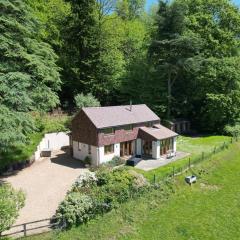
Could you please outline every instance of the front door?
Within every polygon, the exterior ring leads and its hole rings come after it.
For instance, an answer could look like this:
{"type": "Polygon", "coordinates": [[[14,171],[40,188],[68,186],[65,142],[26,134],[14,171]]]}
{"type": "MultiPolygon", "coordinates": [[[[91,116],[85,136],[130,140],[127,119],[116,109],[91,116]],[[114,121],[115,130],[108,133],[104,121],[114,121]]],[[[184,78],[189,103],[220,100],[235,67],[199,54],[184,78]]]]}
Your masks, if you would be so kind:
{"type": "Polygon", "coordinates": [[[129,142],[124,142],[120,143],[120,156],[127,156],[132,155],[132,141],[127,141],[129,142]]]}
{"type": "Polygon", "coordinates": [[[146,155],[152,155],[152,141],[144,141],[143,144],[143,154],[146,155]]]}

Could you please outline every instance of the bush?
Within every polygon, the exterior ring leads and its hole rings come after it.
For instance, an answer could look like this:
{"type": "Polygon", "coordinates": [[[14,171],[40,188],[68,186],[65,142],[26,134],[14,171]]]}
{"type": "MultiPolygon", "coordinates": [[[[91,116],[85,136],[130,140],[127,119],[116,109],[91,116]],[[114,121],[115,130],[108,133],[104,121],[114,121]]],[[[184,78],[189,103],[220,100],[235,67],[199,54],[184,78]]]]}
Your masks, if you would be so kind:
{"type": "Polygon", "coordinates": [[[83,94],[83,93],[79,93],[81,94],[78,94],[74,97],[75,103],[77,107],[78,108],[80,109],[84,107],[98,107],[100,106],[100,102],[90,93],[89,93],[86,95],[83,94]]]}
{"type": "Polygon", "coordinates": [[[125,160],[120,157],[116,156],[114,156],[111,161],[109,161],[103,164],[105,165],[113,167],[125,164],[125,160]]]}
{"type": "Polygon", "coordinates": [[[71,190],[76,191],[80,189],[80,188],[87,187],[93,187],[91,186],[96,185],[97,179],[94,172],[86,172],[84,173],[78,177],[76,181],[73,186],[73,189],[71,190]]]}
{"type": "Polygon", "coordinates": [[[84,160],[84,164],[92,165],[91,164],[91,157],[90,156],[86,156],[84,160]]]}
{"type": "Polygon", "coordinates": [[[109,211],[114,208],[118,207],[119,204],[126,201],[131,197],[133,197],[149,186],[147,180],[141,175],[132,170],[129,170],[125,167],[114,169],[107,166],[102,166],[94,173],[87,173],[79,177],[73,187],[72,191],[68,195],[64,202],[59,207],[56,216],[59,220],[58,221],[63,227],[65,222],[67,227],[82,223],[99,214],[109,211]]]}
{"type": "Polygon", "coordinates": [[[231,125],[226,125],[224,128],[224,130],[225,134],[235,137],[240,136],[240,124],[237,124],[233,126],[231,125]]]}
{"type": "Polygon", "coordinates": [[[89,196],[81,194],[82,193],[73,192],[69,194],[68,194],[66,198],[60,205],[56,213],[57,222],[61,227],[68,228],[74,225],[77,225],[85,222],[92,218],[93,214],[93,204],[92,200],[89,196]]]}
{"type": "Polygon", "coordinates": [[[25,198],[23,193],[20,191],[15,191],[10,185],[6,184],[1,184],[0,187],[0,233],[10,228],[12,224],[13,224],[18,215],[19,210],[24,206],[24,202],[25,198]]]}

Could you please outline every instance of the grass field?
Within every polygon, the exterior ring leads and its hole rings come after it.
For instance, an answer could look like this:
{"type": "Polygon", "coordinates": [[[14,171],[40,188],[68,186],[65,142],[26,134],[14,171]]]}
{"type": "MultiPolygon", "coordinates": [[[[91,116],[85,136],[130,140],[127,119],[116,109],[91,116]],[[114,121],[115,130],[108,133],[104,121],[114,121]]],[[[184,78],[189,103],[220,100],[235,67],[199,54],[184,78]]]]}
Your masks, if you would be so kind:
{"type": "Polygon", "coordinates": [[[29,240],[47,240],[58,239],[62,240],[73,239],[104,239],[137,240],[141,239],[166,240],[217,240],[221,239],[226,240],[235,240],[240,239],[240,193],[239,189],[240,175],[240,143],[235,143],[226,150],[215,155],[210,159],[204,161],[193,169],[197,174],[202,173],[197,183],[190,187],[184,181],[184,174],[174,179],[175,192],[166,197],[163,201],[161,197],[162,193],[158,190],[155,190],[138,198],[120,206],[120,208],[110,212],[97,219],[90,221],[88,224],[80,226],[64,232],[54,232],[27,238],[29,240]]]}
{"type": "Polygon", "coordinates": [[[177,141],[177,150],[180,151],[190,153],[190,156],[187,157],[177,161],[156,169],[147,172],[143,171],[138,171],[141,172],[147,179],[152,180],[155,174],[157,178],[161,178],[167,175],[172,172],[173,165],[176,168],[180,167],[187,164],[189,160],[189,157],[192,159],[197,157],[199,156],[204,152],[205,154],[213,151],[215,147],[221,146],[225,142],[230,142],[231,138],[227,136],[215,136],[193,137],[195,138],[190,137],[186,137],[180,136],[177,141]]]}

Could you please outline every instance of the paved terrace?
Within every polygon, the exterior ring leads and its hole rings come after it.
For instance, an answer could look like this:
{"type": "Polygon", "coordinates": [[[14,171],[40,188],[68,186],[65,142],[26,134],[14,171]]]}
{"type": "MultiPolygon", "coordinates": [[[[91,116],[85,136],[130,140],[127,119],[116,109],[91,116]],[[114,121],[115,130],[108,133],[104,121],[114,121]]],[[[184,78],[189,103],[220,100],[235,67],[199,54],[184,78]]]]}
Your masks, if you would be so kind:
{"type": "Polygon", "coordinates": [[[167,158],[166,155],[161,157],[160,159],[144,158],[135,166],[137,168],[145,171],[149,171],[153,169],[155,169],[168,164],[172,162],[174,162],[178,160],[186,157],[190,155],[189,153],[181,152],[178,151],[176,154],[176,156],[171,158],[167,158]]]}

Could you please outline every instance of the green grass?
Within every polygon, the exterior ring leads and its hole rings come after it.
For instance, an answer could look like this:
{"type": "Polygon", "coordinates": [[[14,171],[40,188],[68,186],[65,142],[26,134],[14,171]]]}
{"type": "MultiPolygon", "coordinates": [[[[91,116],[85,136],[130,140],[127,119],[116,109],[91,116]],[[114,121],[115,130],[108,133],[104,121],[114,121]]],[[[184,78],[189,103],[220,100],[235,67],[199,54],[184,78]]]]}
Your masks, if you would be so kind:
{"type": "Polygon", "coordinates": [[[168,195],[162,201],[162,192],[158,190],[151,191],[140,198],[130,201],[126,204],[122,204],[120,208],[110,212],[97,219],[92,220],[88,223],[64,232],[53,232],[27,238],[29,240],[44,240],[57,239],[61,240],[88,239],[142,240],[199,240],[214,239],[234,240],[240,239],[240,233],[239,229],[240,221],[240,193],[239,189],[240,175],[240,143],[235,143],[225,150],[216,154],[210,159],[204,161],[194,168],[194,172],[200,176],[197,183],[190,187],[184,181],[184,176],[192,173],[190,172],[175,178],[175,193],[168,195]]]}
{"type": "Polygon", "coordinates": [[[177,142],[177,150],[183,152],[190,153],[190,156],[156,169],[147,172],[139,170],[137,171],[143,174],[144,176],[150,180],[153,180],[153,176],[156,175],[157,178],[162,178],[168,175],[172,172],[173,166],[174,166],[176,170],[178,168],[183,166],[187,164],[189,160],[189,157],[192,159],[197,157],[201,155],[203,153],[201,152],[209,153],[213,151],[215,147],[221,146],[224,142],[228,142],[232,139],[231,138],[227,136],[213,136],[197,137],[193,138],[191,137],[187,137],[179,136],[177,142]]]}

